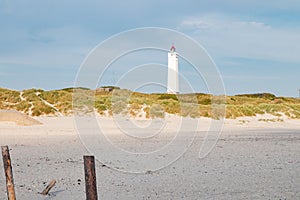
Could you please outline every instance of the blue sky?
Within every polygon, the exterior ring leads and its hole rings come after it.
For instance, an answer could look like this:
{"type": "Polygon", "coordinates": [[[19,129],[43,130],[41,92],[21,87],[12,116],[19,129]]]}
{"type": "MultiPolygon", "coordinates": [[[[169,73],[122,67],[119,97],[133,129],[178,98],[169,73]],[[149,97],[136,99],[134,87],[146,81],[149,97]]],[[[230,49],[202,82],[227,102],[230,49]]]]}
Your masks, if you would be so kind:
{"type": "MultiPolygon", "coordinates": [[[[25,1],[0,0],[0,87],[15,89],[19,90],[27,88],[57,89],[72,86],[80,66],[84,59],[92,49],[102,41],[115,34],[130,29],[144,27],[160,27],[172,29],[183,33],[191,37],[201,44],[208,52],[215,62],[222,76],[227,94],[270,92],[280,96],[298,96],[300,68],[300,1],[296,0],[268,0],[264,1],[252,0],[220,0],[160,1],[156,0],[150,1],[118,1],[114,0],[106,1],[43,1],[39,0],[25,1]]],[[[199,91],[207,92],[205,88],[194,86],[199,91]]],[[[199,84],[190,77],[192,84],[199,84]]],[[[113,80],[115,76],[107,79],[113,80]]]]}

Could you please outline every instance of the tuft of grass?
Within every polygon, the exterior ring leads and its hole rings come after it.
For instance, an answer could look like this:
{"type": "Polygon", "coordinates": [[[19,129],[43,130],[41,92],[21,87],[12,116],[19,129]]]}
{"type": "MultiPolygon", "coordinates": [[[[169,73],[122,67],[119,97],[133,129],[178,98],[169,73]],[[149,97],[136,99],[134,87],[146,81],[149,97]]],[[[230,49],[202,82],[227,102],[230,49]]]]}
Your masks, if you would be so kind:
{"type": "Polygon", "coordinates": [[[47,105],[42,102],[34,102],[33,104],[34,106],[32,110],[32,114],[33,116],[48,115],[53,115],[55,114],[55,110],[51,107],[47,105]]]}
{"type": "Polygon", "coordinates": [[[262,98],[272,100],[273,100],[277,97],[273,94],[269,93],[258,93],[254,94],[244,94],[234,95],[237,97],[243,97],[258,98],[262,98]]]}
{"type": "Polygon", "coordinates": [[[176,95],[177,94],[159,94],[161,95],[157,98],[160,100],[168,100],[172,99],[173,100],[178,101],[178,99],[176,95]]]}
{"type": "Polygon", "coordinates": [[[152,118],[164,118],[165,114],[165,112],[162,106],[158,104],[154,104],[150,107],[149,112],[149,116],[152,118]]]}
{"type": "Polygon", "coordinates": [[[4,102],[8,102],[12,104],[19,103],[21,101],[20,96],[20,92],[13,90],[6,89],[2,88],[0,88],[0,102],[2,103],[4,102]]]}

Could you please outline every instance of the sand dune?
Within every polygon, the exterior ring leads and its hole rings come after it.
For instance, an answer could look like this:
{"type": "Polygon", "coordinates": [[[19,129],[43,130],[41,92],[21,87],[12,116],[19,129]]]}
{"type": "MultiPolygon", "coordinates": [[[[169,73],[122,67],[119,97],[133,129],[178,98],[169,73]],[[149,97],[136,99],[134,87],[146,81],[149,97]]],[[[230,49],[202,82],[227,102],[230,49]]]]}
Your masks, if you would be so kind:
{"type": "Polygon", "coordinates": [[[12,122],[18,124],[16,125],[25,126],[29,126],[43,124],[37,120],[30,117],[25,114],[21,113],[17,111],[11,110],[0,110],[0,122],[12,122]]]}

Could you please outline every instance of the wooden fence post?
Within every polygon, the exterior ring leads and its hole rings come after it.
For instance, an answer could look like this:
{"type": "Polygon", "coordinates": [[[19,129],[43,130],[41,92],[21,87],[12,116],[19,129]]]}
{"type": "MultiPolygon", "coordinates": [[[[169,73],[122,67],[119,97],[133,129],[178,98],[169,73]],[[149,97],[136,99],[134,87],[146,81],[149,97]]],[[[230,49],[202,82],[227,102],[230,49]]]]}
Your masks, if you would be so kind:
{"type": "Polygon", "coordinates": [[[7,194],[8,200],[16,200],[14,184],[13,177],[11,162],[9,151],[9,150],[8,146],[2,146],[1,149],[2,149],[2,153],[4,168],[4,170],[6,178],[6,182],[7,194]]]}
{"type": "Polygon", "coordinates": [[[94,156],[83,156],[84,160],[85,181],[86,189],[86,200],[96,200],[98,199],[97,194],[96,174],[95,169],[95,161],[94,156]]]}

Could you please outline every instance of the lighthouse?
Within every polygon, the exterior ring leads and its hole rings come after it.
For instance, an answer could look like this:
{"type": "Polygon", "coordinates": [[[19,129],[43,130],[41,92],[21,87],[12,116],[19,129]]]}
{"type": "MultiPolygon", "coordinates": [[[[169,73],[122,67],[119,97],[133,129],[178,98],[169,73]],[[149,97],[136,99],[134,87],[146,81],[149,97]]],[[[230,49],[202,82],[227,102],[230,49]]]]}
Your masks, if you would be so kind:
{"type": "Polygon", "coordinates": [[[173,44],[168,53],[168,82],[167,93],[170,94],[178,94],[179,92],[178,85],[179,87],[178,80],[178,56],[176,52],[176,49],[174,45],[173,44]]]}

